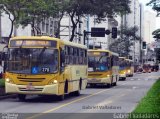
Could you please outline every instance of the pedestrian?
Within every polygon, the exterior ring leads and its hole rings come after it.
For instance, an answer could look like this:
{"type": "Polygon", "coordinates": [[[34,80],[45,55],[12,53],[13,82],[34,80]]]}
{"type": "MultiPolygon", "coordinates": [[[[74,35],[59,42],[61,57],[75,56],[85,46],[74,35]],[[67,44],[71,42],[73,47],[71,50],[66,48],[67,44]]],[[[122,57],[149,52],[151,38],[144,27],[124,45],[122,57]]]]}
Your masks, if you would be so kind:
{"type": "Polygon", "coordinates": [[[2,79],[3,75],[3,67],[1,63],[0,64],[0,79],[2,79]]]}

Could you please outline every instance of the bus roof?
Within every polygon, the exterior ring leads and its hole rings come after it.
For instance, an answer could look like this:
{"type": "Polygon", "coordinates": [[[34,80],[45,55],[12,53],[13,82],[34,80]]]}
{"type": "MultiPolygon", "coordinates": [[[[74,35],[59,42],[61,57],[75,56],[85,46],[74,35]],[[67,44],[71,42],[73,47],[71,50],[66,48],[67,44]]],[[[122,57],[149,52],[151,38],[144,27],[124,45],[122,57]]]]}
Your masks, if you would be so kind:
{"type": "Polygon", "coordinates": [[[118,57],[121,59],[126,59],[126,57],[118,57]]]}
{"type": "Polygon", "coordinates": [[[82,48],[87,49],[87,46],[80,44],[72,42],[66,40],[62,40],[58,38],[46,36],[17,36],[10,39],[11,40],[20,40],[18,39],[23,40],[27,40],[25,39],[30,40],[54,40],[61,43],[65,45],[73,46],[82,48]]]}
{"type": "Polygon", "coordinates": [[[33,40],[31,39],[38,40],[58,40],[56,41],[60,40],[60,39],[52,37],[46,36],[17,36],[10,39],[13,40],[17,40],[21,39],[22,40],[27,40],[25,39],[29,40],[33,40]]]}
{"type": "Polygon", "coordinates": [[[96,52],[108,52],[112,55],[119,56],[119,54],[117,53],[112,52],[108,50],[98,49],[90,49],[87,51],[91,52],[89,51],[96,52]]]}
{"type": "Polygon", "coordinates": [[[112,52],[110,51],[112,55],[119,56],[119,54],[114,52],[112,52]]]}
{"type": "Polygon", "coordinates": [[[102,52],[111,52],[109,50],[97,49],[91,49],[87,50],[90,51],[97,52],[95,51],[102,52]]]}
{"type": "Polygon", "coordinates": [[[129,59],[125,59],[128,61],[133,62],[133,60],[129,59]]]}
{"type": "Polygon", "coordinates": [[[65,45],[74,46],[72,47],[77,47],[85,49],[87,49],[87,46],[80,44],[72,42],[66,40],[62,40],[62,41],[65,45]]]}

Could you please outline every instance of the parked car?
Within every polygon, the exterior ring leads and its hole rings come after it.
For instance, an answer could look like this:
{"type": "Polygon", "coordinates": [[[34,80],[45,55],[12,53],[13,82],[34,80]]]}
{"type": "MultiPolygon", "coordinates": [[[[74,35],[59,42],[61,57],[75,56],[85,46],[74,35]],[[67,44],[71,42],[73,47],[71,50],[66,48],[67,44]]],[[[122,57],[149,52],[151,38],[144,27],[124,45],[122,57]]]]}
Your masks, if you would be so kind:
{"type": "Polygon", "coordinates": [[[152,68],[150,64],[144,64],[143,67],[143,71],[141,72],[146,73],[151,73],[151,70],[152,68]]]}

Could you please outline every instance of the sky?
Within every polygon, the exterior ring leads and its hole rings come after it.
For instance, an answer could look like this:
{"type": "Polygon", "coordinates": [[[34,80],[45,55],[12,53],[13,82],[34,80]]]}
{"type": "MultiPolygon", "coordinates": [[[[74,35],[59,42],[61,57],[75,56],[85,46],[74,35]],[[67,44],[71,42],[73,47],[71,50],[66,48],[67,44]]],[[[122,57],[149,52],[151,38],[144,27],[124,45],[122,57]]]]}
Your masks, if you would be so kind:
{"type": "MultiPolygon", "coordinates": [[[[150,0],[140,0],[138,1],[144,5],[144,9],[147,10],[153,11],[151,6],[146,6],[146,3],[150,2],[150,0]]],[[[157,17],[156,22],[156,29],[159,28],[160,28],[160,17],[157,17]]]]}

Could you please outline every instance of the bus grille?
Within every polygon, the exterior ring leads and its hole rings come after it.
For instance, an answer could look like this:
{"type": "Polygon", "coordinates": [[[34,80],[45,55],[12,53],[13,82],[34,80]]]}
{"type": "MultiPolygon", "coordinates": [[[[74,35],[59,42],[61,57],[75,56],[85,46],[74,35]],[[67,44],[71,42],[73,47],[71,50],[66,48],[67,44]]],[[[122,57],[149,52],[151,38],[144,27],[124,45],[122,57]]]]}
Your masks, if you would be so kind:
{"type": "Polygon", "coordinates": [[[20,80],[18,81],[27,82],[41,82],[46,79],[44,78],[22,78],[18,77],[16,78],[20,80]]]}
{"type": "Polygon", "coordinates": [[[103,74],[89,74],[89,76],[93,76],[93,77],[97,76],[101,76],[103,74]]]}
{"type": "Polygon", "coordinates": [[[23,88],[19,88],[20,91],[42,91],[44,89],[42,88],[37,88],[31,89],[23,88]]]}

